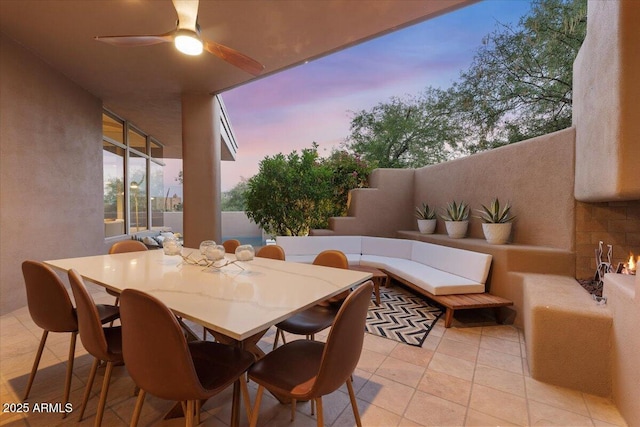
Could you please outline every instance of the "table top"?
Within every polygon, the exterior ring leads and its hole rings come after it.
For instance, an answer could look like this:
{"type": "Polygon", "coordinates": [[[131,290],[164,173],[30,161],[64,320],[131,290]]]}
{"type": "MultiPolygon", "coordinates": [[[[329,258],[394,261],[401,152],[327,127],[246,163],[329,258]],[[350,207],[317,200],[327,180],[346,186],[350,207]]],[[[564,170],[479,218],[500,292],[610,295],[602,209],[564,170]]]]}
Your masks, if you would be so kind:
{"type": "MultiPolygon", "coordinates": [[[[63,271],[74,269],[86,280],[117,292],[127,288],[133,288],[149,293],[164,302],[175,314],[240,341],[245,339],[297,313],[370,278],[370,273],[275,260],[257,257],[250,261],[228,265],[218,270],[184,263],[181,257],[165,255],[162,250],[147,251],[43,261],[51,267],[63,271]]],[[[199,254],[198,250],[184,248],[183,254],[199,254]]],[[[227,254],[226,259],[233,262],[236,256],[227,254]]]]}

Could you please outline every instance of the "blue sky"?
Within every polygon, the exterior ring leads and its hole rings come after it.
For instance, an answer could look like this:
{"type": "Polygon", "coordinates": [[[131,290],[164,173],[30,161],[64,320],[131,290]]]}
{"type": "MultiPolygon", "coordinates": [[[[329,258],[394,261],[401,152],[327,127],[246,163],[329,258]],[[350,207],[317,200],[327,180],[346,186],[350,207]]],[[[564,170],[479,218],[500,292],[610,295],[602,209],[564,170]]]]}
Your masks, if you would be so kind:
{"type": "Polygon", "coordinates": [[[266,156],[309,148],[315,140],[319,145],[321,154],[328,155],[333,147],[338,147],[348,135],[353,112],[368,109],[395,96],[401,97],[417,94],[429,86],[448,88],[471,63],[475,51],[481,44],[483,37],[497,28],[498,23],[516,23],[530,8],[530,0],[486,0],[462,9],[410,27],[263,79],[253,82],[223,93],[223,97],[239,146],[236,162],[222,162],[222,191],[229,191],[243,178],[249,178],[258,172],[259,162],[266,156]]]}

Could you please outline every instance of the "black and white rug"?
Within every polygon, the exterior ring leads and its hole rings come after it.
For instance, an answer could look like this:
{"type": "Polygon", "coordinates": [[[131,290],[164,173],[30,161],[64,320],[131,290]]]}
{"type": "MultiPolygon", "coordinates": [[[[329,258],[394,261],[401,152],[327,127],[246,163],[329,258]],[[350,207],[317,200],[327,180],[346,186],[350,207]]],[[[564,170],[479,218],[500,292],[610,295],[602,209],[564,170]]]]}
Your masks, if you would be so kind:
{"type": "Polygon", "coordinates": [[[366,330],[369,333],[415,346],[421,346],[434,325],[443,312],[441,308],[399,286],[392,287],[380,287],[380,294],[381,303],[379,307],[372,302],[367,315],[366,330]]]}

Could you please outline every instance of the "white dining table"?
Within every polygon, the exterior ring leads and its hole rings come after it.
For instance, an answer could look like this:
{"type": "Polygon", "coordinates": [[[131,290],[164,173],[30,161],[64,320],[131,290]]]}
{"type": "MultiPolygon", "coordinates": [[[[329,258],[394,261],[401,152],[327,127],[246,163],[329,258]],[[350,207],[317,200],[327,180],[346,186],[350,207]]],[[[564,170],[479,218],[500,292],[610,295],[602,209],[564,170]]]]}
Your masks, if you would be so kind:
{"type": "MultiPolygon", "coordinates": [[[[255,257],[252,261],[238,262],[219,268],[188,264],[179,256],[165,255],[161,249],[146,251],[51,260],[43,262],[53,268],[65,272],[73,268],[87,281],[117,292],[131,288],[149,293],[164,303],[177,315],[234,340],[242,342],[292,315],[359,284],[370,278],[370,273],[255,257]]],[[[183,248],[183,255],[191,254],[193,258],[201,257],[198,249],[183,248]]],[[[216,265],[237,260],[233,254],[225,254],[225,261],[219,261],[216,265]]]]}
{"type": "MultiPolygon", "coordinates": [[[[149,293],[167,305],[178,317],[184,328],[189,329],[182,320],[186,319],[203,326],[221,342],[240,346],[260,357],[264,354],[256,344],[269,327],[324,300],[362,283],[371,277],[370,273],[255,257],[250,261],[237,261],[234,255],[226,254],[224,259],[209,267],[188,264],[180,255],[167,255],[161,250],[146,251],[51,260],[43,262],[56,270],[66,272],[73,268],[87,281],[119,293],[124,289],[131,288],[149,293]]],[[[235,411],[232,415],[232,426],[238,426],[239,389],[234,384],[233,397],[235,411]]],[[[199,250],[184,248],[182,254],[193,259],[201,258],[199,250]]],[[[167,417],[182,416],[181,406],[177,404],[167,417]]]]}

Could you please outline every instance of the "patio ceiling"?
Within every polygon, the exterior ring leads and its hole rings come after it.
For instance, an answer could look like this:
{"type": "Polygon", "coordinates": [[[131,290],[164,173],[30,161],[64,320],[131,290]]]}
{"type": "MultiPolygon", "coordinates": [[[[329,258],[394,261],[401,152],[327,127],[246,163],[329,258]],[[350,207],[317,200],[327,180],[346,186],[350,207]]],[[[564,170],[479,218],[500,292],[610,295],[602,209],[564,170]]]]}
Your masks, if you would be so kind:
{"type": "MultiPolygon", "coordinates": [[[[209,54],[193,57],[182,55],[168,43],[142,47],[118,47],[94,41],[96,35],[162,34],[175,28],[176,14],[171,0],[1,0],[0,5],[0,31],[21,44],[63,74],[102,100],[106,107],[129,120],[164,143],[166,157],[181,157],[181,94],[189,92],[217,94],[256,78],[251,75],[209,54]]],[[[476,0],[201,0],[198,17],[202,36],[240,51],[264,64],[265,69],[260,78],[398,29],[439,15],[472,3],[476,0]]]]}

